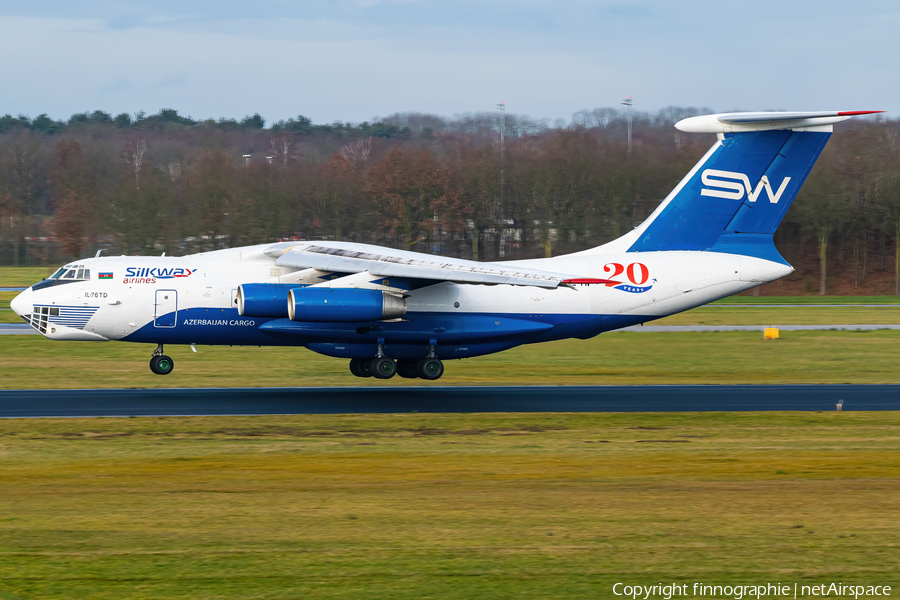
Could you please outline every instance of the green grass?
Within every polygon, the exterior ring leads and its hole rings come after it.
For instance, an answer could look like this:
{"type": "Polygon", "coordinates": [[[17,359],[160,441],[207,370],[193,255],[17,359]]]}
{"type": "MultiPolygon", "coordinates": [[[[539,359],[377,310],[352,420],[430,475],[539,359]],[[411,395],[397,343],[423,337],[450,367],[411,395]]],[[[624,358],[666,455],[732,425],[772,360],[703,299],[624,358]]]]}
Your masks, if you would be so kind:
{"type": "Polygon", "coordinates": [[[717,301],[713,304],[895,304],[900,305],[900,297],[896,296],[753,296],[741,295],[739,296],[731,296],[717,301]]]}
{"type": "Polygon", "coordinates": [[[27,287],[54,273],[61,265],[44,267],[0,267],[0,287],[27,287]]]}
{"type": "MultiPolygon", "coordinates": [[[[10,310],[0,310],[0,323],[20,323],[24,321],[10,310]]],[[[11,300],[19,293],[17,292],[0,292],[0,309],[9,309],[11,300]]]]}
{"type": "MultiPolygon", "coordinates": [[[[587,341],[573,340],[526,346],[490,356],[448,362],[440,385],[729,384],[824,383],[900,383],[900,331],[831,331],[783,332],[780,340],[764,340],[761,332],[669,333],[612,332],[587,341]]],[[[187,346],[166,345],[166,351],[176,362],[175,371],[167,376],[152,375],[147,364],[154,346],[124,343],[54,342],[38,336],[1,336],[0,360],[5,372],[0,387],[9,388],[178,387],[367,386],[430,385],[419,380],[361,380],[350,375],[346,361],[320,356],[301,348],[245,347],[199,347],[202,353],[193,354],[187,346]]]]}
{"type": "Polygon", "coordinates": [[[772,325],[820,325],[843,324],[900,324],[900,305],[890,306],[843,306],[811,305],[796,307],[742,307],[738,305],[717,305],[697,308],[648,323],[648,325],[757,325],[761,327],[772,325]]]}
{"type": "Polygon", "coordinates": [[[832,582],[898,586],[900,567],[900,456],[897,452],[900,413],[809,413],[389,415],[7,420],[0,422],[0,598],[267,598],[442,598],[451,599],[612,598],[613,583],[802,584],[832,582]]]}

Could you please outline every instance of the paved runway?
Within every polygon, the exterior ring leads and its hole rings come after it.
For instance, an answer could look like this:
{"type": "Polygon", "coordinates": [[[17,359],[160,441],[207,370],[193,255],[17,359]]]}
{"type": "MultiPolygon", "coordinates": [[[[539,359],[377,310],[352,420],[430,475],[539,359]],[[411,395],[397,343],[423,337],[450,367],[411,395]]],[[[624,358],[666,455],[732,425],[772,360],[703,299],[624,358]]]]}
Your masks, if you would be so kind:
{"type": "Polygon", "coordinates": [[[31,326],[25,323],[2,323],[0,326],[0,335],[40,335],[38,331],[34,330],[31,326]]]}
{"type": "Polygon", "coordinates": [[[536,387],[385,387],[92,390],[0,390],[0,417],[204,415],[399,413],[541,412],[748,411],[834,411],[838,402],[843,399],[843,410],[900,410],[900,385],[775,385],[771,386],[608,386],[536,387]]]}

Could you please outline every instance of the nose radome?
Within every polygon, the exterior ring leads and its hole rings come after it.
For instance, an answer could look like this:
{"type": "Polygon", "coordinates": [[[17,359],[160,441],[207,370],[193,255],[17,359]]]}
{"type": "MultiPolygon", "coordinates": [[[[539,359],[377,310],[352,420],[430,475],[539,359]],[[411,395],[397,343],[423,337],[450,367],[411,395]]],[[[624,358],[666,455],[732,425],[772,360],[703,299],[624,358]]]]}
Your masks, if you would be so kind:
{"type": "Polygon", "coordinates": [[[10,303],[10,307],[15,313],[21,317],[30,314],[33,309],[33,305],[32,298],[33,292],[31,287],[30,287],[17,295],[10,303]]]}

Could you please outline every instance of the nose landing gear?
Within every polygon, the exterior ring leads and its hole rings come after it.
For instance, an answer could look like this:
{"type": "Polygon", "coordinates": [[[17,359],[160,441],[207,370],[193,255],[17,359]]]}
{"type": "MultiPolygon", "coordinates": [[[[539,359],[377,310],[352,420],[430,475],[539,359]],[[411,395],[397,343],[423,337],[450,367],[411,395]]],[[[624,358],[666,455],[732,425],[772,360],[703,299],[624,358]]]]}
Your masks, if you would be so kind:
{"type": "Polygon", "coordinates": [[[160,343],[154,352],[150,361],[150,368],[153,373],[160,375],[166,375],[172,372],[174,366],[174,362],[170,357],[163,355],[163,344],[160,343]]]}

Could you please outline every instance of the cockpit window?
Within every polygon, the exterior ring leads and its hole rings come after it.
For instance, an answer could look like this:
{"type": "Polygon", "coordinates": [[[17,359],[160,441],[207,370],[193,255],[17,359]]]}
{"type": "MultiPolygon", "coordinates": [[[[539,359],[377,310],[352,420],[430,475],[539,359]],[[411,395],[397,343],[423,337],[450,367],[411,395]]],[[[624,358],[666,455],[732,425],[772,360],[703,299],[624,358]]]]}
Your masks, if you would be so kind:
{"type": "Polygon", "coordinates": [[[91,270],[81,265],[68,264],[62,267],[47,279],[33,285],[31,289],[35,290],[58,285],[91,280],[91,270]]]}
{"type": "Polygon", "coordinates": [[[50,279],[58,279],[74,281],[82,281],[90,279],[90,269],[86,269],[81,265],[67,265],[55,273],[50,279]]]}

